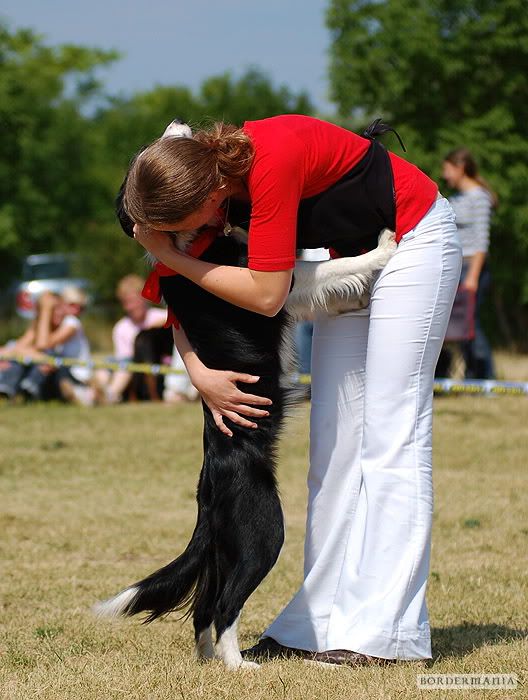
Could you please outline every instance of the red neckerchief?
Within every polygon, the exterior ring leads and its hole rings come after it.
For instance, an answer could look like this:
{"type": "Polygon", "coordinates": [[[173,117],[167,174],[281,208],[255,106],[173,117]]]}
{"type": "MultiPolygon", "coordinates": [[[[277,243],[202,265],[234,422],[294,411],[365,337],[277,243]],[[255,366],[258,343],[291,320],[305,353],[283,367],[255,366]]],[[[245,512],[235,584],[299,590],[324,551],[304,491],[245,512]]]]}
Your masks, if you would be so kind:
{"type": "MultiPolygon", "coordinates": [[[[146,281],[142,291],[142,296],[146,299],[157,304],[161,303],[160,277],[175,276],[180,274],[160,262],[157,262],[146,281]]],[[[198,238],[194,241],[186,254],[198,259],[214,241],[218,235],[219,229],[211,227],[203,231],[198,238]]],[[[164,325],[165,329],[173,326],[179,330],[180,325],[178,320],[170,308],[167,308],[167,319],[164,325]]]]}

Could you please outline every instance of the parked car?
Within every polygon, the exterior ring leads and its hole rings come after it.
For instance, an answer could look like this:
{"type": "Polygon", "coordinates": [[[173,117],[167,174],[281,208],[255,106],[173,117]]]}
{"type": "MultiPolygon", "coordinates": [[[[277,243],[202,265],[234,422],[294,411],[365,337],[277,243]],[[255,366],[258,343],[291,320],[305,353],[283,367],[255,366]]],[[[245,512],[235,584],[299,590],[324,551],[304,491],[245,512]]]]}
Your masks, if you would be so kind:
{"type": "Polygon", "coordinates": [[[66,286],[74,286],[80,288],[89,295],[89,281],[75,275],[76,259],[73,255],[57,253],[52,254],[41,254],[31,255],[23,259],[21,279],[15,290],[15,304],[17,314],[28,319],[34,318],[36,311],[36,302],[41,293],[48,291],[59,294],[66,286]]]}

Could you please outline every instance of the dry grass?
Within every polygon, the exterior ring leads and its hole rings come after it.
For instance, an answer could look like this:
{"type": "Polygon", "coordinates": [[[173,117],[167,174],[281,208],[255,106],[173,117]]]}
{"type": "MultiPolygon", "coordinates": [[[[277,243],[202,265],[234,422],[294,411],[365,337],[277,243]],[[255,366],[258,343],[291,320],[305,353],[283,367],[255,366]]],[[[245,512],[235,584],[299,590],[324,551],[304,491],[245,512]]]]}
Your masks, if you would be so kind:
{"type": "MultiPolygon", "coordinates": [[[[93,619],[89,606],[171,559],[187,542],[195,519],[194,491],[201,455],[201,423],[199,406],[132,405],[94,410],[55,405],[0,408],[0,433],[4,447],[0,460],[0,492],[4,495],[1,517],[3,574],[1,578],[0,697],[10,700],[57,699],[93,700],[127,698],[146,700],[249,698],[256,700],[315,698],[325,700],[443,697],[441,691],[417,691],[415,674],[426,672],[514,672],[526,683],[528,612],[526,590],[526,553],[528,538],[525,471],[528,436],[528,401],[521,397],[436,399],[435,452],[435,512],[432,565],[428,596],[433,638],[433,662],[422,665],[401,663],[394,667],[349,669],[312,667],[300,661],[265,663],[258,672],[228,672],[216,662],[200,666],[192,658],[192,625],[170,618],[147,627],[128,620],[112,624],[93,619]]],[[[306,491],[307,407],[292,421],[282,447],[280,475],[287,522],[287,542],[277,566],[247,604],[241,627],[242,644],[249,645],[294,592],[300,580],[306,491]]],[[[526,697],[526,686],[493,697],[526,697]]],[[[456,697],[491,697],[484,691],[458,692],[456,697]]]]}
{"type": "Polygon", "coordinates": [[[494,356],[496,367],[497,378],[502,380],[521,381],[528,381],[528,354],[513,353],[505,351],[496,351],[494,356]]]}

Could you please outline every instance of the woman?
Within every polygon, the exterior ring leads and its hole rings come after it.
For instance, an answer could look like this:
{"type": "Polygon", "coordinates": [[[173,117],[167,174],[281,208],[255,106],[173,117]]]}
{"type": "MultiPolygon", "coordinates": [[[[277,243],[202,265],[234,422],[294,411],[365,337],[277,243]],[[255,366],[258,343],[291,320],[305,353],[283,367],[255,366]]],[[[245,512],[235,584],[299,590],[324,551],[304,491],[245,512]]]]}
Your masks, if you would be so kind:
{"type": "MultiPolygon", "coordinates": [[[[244,123],[241,129],[219,124],[190,138],[162,138],[140,153],[130,168],[123,203],[133,222],[136,239],[163,263],[223,299],[261,314],[273,315],[282,307],[291,286],[296,248],[332,247],[337,254],[354,254],[375,246],[378,234],[385,227],[395,230],[399,248],[374,284],[370,308],[315,322],[312,366],[311,456],[304,581],[297,594],[264,634],[252,653],[272,655],[311,652],[311,657],[334,663],[368,663],[374,660],[431,658],[425,591],[428,572],[432,507],[431,450],[433,373],[446,328],[460,272],[461,253],[451,208],[438,194],[436,185],[413,165],[388,152],[373,138],[383,125],[365,132],[367,139],[315,118],[291,115],[244,123]],[[185,232],[208,224],[224,201],[228,222],[250,227],[248,269],[209,264],[176,252],[164,231],[185,232]]],[[[255,428],[269,401],[241,391],[236,384],[258,382],[258,377],[208,369],[198,360],[182,331],[175,331],[175,340],[190,375],[223,433],[232,434],[224,419],[255,428]]]]}
{"type": "Polygon", "coordinates": [[[496,195],[478,172],[477,164],[469,150],[465,148],[458,148],[448,154],[443,163],[442,174],[448,185],[459,192],[449,200],[455,212],[463,250],[463,263],[460,282],[462,286],[476,295],[474,318],[475,335],[473,340],[461,343],[466,367],[465,378],[493,379],[495,375],[491,347],[479,321],[479,310],[490,285],[490,273],[487,261],[489,242],[491,210],[498,202],[496,195]]]}

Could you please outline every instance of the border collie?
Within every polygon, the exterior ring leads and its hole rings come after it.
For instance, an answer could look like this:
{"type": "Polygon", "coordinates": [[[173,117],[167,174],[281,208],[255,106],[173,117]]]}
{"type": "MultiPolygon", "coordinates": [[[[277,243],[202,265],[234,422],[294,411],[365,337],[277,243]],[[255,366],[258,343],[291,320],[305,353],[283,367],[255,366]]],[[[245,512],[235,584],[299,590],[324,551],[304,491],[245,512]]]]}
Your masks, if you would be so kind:
{"type": "MultiPolygon", "coordinates": [[[[165,303],[175,314],[200,360],[209,368],[259,375],[259,382],[251,386],[251,392],[271,398],[268,417],[258,419],[258,429],[247,429],[225,419],[233,434],[231,439],[216,427],[211,412],[203,402],[204,426],[204,457],[197,490],[198,514],[194,532],[184,552],[167,565],[95,607],[96,615],[112,617],[145,613],[145,623],[172,612],[185,610],[193,617],[197,658],[202,659],[220,658],[229,668],[254,667],[259,665],[242,659],[237,638],[237,623],[244,604],[275,564],[284,540],[283,516],[275,473],[277,444],[287,410],[299,397],[299,391],[290,383],[291,367],[288,350],[293,319],[322,311],[333,314],[367,305],[373,276],[388,262],[396,247],[393,233],[387,230],[380,235],[377,249],[360,256],[320,262],[298,262],[294,272],[294,284],[284,308],[271,318],[235,306],[205,291],[182,276],[161,277],[160,286],[165,303]],[[213,641],[213,625],[217,636],[213,641]]],[[[247,264],[247,249],[238,232],[231,236],[219,235],[200,257],[206,261],[224,265],[243,266],[247,264]]],[[[123,230],[131,236],[133,225],[122,206],[123,186],[117,200],[117,213],[123,230]]],[[[193,236],[174,235],[173,240],[177,249],[188,250],[193,236]]]]}

